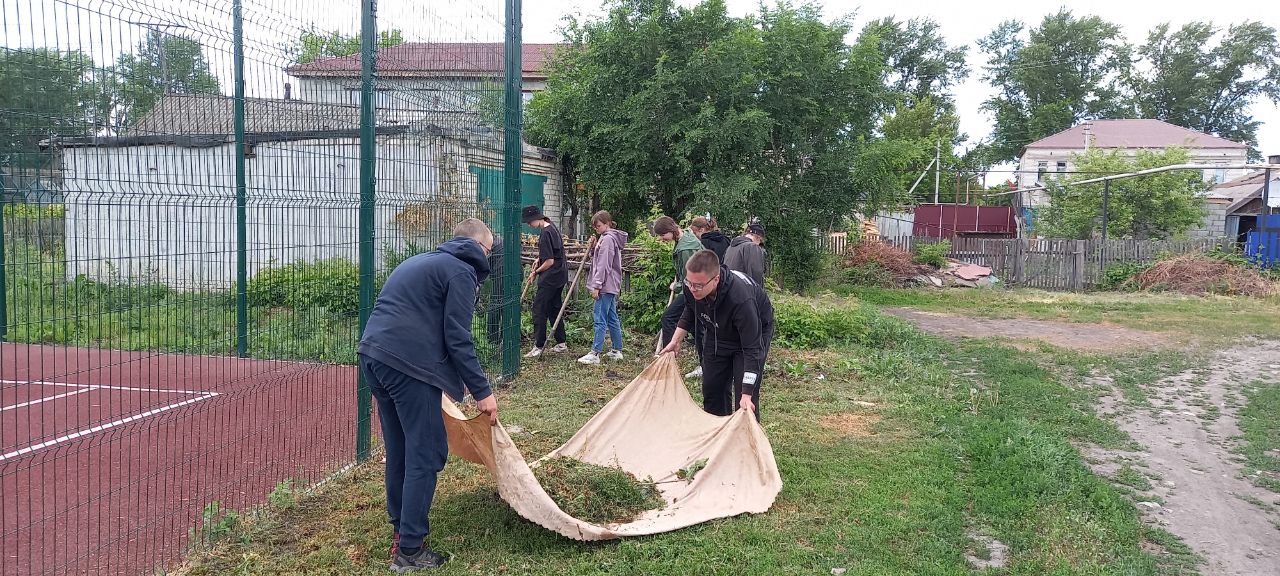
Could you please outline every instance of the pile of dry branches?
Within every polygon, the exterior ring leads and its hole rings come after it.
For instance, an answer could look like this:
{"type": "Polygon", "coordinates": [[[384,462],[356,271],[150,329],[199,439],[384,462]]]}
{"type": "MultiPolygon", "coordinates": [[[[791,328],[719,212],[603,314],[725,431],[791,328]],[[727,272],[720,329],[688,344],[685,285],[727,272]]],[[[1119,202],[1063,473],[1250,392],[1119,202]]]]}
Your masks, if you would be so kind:
{"type": "Polygon", "coordinates": [[[1263,297],[1276,293],[1277,285],[1263,277],[1256,271],[1224,261],[1197,254],[1188,254],[1160,262],[1127,281],[1140,290],[1169,291],[1197,295],[1213,294],[1222,295],[1239,295],[1263,297]]]}

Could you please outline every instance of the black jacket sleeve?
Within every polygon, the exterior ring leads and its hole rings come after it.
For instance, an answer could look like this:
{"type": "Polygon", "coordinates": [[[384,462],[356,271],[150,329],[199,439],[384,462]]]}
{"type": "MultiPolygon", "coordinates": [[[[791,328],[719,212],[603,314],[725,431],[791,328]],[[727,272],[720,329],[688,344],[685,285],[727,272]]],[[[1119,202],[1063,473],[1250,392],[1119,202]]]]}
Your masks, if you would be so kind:
{"type": "Polygon", "coordinates": [[[444,336],[444,346],[450,361],[475,400],[483,400],[492,394],[488,379],[476,356],[471,327],[475,306],[477,289],[471,278],[464,274],[460,274],[453,277],[449,282],[445,299],[444,336]]]}
{"type": "Polygon", "coordinates": [[[743,373],[736,375],[743,386],[743,394],[753,394],[758,388],[760,377],[765,364],[766,352],[761,315],[761,311],[754,298],[749,298],[735,306],[733,314],[733,322],[738,334],[744,356],[743,373]]]}
{"type": "Polygon", "coordinates": [[[688,332],[693,332],[694,324],[697,320],[694,311],[695,301],[691,293],[687,287],[683,287],[682,292],[683,298],[685,303],[681,317],[677,323],[677,327],[685,330],[688,332]]]}

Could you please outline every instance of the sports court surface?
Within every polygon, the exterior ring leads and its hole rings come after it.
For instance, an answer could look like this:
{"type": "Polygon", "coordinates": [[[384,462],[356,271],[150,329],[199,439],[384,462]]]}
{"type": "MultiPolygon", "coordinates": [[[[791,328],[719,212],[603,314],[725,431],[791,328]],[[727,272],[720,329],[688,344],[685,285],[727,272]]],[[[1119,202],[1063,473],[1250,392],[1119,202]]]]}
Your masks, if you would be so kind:
{"type": "Polygon", "coordinates": [[[354,461],[356,382],[353,366],[4,343],[0,348],[0,575],[148,575],[179,557],[210,502],[238,510],[260,505],[280,480],[295,479],[300,485],[318,481],[354,461]]]}

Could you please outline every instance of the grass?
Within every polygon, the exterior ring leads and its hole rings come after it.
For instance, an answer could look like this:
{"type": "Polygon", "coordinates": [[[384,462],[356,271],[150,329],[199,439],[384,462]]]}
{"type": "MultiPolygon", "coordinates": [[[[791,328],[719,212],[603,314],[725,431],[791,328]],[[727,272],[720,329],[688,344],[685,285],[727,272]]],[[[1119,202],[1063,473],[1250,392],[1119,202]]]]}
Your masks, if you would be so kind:
{"type": "Polygon", "coordinates": [[[1237,451],[1246,458],[1245,476],[1258,486],[1280,493],[1280,419],[1275,415],[1280,414],[1280,385],[1275,382],[1254,381],[1245,390],[1246,403],[1238,416],[1238,423],[1242,432],[1243,440],[1237,451]]]}
{"type": "Polygon", "coordinates": [[[1280,324],[1271,320],[1280,316],[1280,295],[1263,299],[1236,297],[1201,297],[1151,293],[1131,294],[1101,292],[1087,293],[1050,292],[1026,289],[1012,290],[911,290],[868,288],[845,288],[843,291],[866,302],[884,306],[909,307],[925,310],[998,318],[1026,318],[1083,323],[1110,323],[1134,329],[1171,333],[1176,336],[1193,335],[1198,339],[1227,339],[1250,335],[1265,337],[1280,337],[1280,324]]]}
{"type": "Polygon", "coordinates": [[[628,522],[644,512],[662,508],[665,504],[652,479],[641,480],[617,466],[600,466],[565,457],[556,457],[543,462],[533,471],[539,482],[561,510],[572,516],[596,524],[606,524],[628,522]]]}
{"type": "MultiPolygon", "coordinates": [[[[1087,469],[1075,444],[1124,445],[1127,436],[1093,414],[1094,392],[1065,386],[1042,358],[989,342],[947,343],[919,333],[887,317],[856,343],[814,350],[774,349],[764,378],[763,421],[786,485],[769,513],[713,521],[660,535],[600,543],[579,543],[522,520],[499,498],[485,469],[452,458],[439,481],[428,544],[454,556],[441,574],[825,574],[842,567],[850,575],[971,573],[963,555],[974,548],[974,528],[1010,546],[1006,574],[1181,574],[1176,539],[1157,543],[1125,495],[1087,469]],[[823,423],[873,420],[875,426],[845,427],[823,423]]],[[[242,527],[244,533],[188,560],[181,574],[384,574],[388,539],[380,466],[370,463],[298,500],[296,507],[271,512],[242,527]]],[[[561,444],[644,366],[645,357],[593,367],[578,366],[569,355],[543,357],[498,394],[503,422],[524,429],[515,439],[526,458],[534,459],[561,444]]]]}

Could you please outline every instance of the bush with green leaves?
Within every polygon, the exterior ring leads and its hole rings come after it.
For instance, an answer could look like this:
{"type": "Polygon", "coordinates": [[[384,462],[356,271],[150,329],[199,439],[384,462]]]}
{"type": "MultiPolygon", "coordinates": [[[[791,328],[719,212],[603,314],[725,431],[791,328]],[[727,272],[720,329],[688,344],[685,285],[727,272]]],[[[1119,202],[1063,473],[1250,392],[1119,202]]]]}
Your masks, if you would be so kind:
{"type": "Polygon", "coordinates": [[[934,243],[926,243],[916,244],[913,248],[913,260],[915,263],[928,265],[937,268],[941,268],[947,264],[947,257],[950,252],[951,244],[949,240],[944,240],[934,243]]]}
{"type": "Polygon", "coordinates": [[[1099,290],[1120,290],[1132,291],[1137,288],[1128,281],[1151,267],[1151,263],[1127,262],[1122,262],[1107,266],[1104,270],[1098,285],[1099,290]]]}
{"type": "Polygon", "coordinates": [[[3,206],[3,216],[9,218],[44,219],[59,219],[65,217],[65,204],[14,203],[5,203],[3,206]]]}
{"type": "Polygon", "coordinates": [[[313,262],[297,262],[279,267],[268,268],[260,271],[250,280],[247,289],[249,301],[253,306],[268,307],[287,307],[298,311],[322,308],[333,314],[352,315],[357,313],[359,306],[359,271],[355,264],[343,257],[313,262]]]}
{"type": "Polygon", "coordinates": [[[630,274],[630,290],[624,290],[620,303],[620,312],[624,315],[626,328],[654,334],[660,327],[661,316],[666,307],[670,296],[669,285],[675,277],[675,271],[672,259],[672,245],[661,241],[647,232],[643,232],[645,226],[637,226],[641,231],[630,239],[628,243],[631,247],[639,247],[642,253],[635,263],[636,271],[630,274]]]}
{"type": "Polygon", "coordinates": [[[879,313],[867,305],[852,305],[842,302],[819,304],[782,295],[774,296],[776,333],[773,343],[781,347],[808,349],[844,344],[856,344],[873,348],[890,348],[895,342],[907,340],[912,329],[902,321],[879,313]]]}

